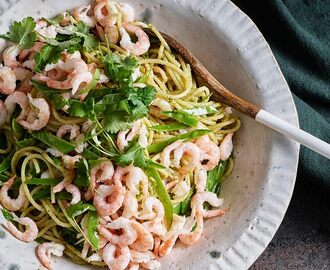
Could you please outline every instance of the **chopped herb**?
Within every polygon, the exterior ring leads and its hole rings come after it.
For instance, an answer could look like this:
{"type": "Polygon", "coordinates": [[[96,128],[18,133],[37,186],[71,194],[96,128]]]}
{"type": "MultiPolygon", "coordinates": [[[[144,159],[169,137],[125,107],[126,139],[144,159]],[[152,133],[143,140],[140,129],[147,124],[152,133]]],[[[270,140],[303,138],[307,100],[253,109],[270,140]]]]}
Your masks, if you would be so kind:
{"type": "Polygon", "coordinates": [[[27,49],[31,48],[34,44],[36,40],[36,34],[34,30],[36,26],[36,22],[35,24],[33,17],[28,17],[23,19],[23,20],[19,22],[15,21],[10,27],[9,32],[8,32],[4,35],[0,35],[0,39],[1,38],[8,40],[9,40],[14,43],[19,47],[24,48],[22,49],[27,49]]]}

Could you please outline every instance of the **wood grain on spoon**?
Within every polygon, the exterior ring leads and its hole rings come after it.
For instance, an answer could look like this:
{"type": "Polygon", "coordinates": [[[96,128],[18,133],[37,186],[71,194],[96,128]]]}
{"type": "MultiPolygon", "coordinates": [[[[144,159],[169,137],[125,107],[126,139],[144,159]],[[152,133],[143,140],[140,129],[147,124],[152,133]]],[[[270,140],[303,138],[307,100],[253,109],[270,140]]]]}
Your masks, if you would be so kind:
{"type": "MultiPolygon", "coordinates": [[[[235,95],[230,91],[223,86],[220,82],[216,80],[213,76],[203,65],[191,52],[172,37],[162,32],[161,34],[170,47],[179,54],[190,64],[195,76],[196,81],[198,85],[208,87],[213,93],[213,97],[223,103],[234,108],[239,111],[253,118],[255,118],[260,109],[256,106],[235,95]]],[[[146,33],[150,35],[155,35],[150,29],[145,29],[146,33]]]]}
{"type": "MultiPolygon", "coordinates": [[[[193,71],[197,82],[200,86],[205,85],[213,92],[213,97],[221,102],[230,106],[254,119],[258,122],[302,144],[329,159],[330,159],[330,144],[329,144],[310,134],[292,125],[270,113],[250,103],[235,95],[214,78],[195,56],[191,52],[172,37],[162,32],[161,34],[170,47],[179,54],[190,64],[193,71]]],[[[144,30],[150,35],[155,35],[149,28],[144,30]]]]}

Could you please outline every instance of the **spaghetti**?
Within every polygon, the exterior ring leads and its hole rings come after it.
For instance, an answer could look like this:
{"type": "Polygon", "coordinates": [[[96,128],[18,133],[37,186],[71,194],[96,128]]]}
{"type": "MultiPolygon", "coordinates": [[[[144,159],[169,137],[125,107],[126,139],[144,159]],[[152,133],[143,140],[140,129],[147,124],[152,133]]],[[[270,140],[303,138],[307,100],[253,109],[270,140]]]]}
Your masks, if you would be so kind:
{"type": "MultiPolygon", "coordinates": [[[[64,13],[51,21],[43,18],[35,23],[30,17],[10,28],[20,27],[25,33],[20,42],[7,48],[3,54],[4,63],[0,67],[0,179],[2,183],[0,194],[3,215],[11,224],[10,231],[20,240],[30,242],[31,238],[41,244],[36,253],[44,267],[50,268],[49,253],[61,254],[61,250],[76,263],[107,266],[111,269],[155,268],[159,266],[158,257],[169,254],[177,239],[188,245],[194,244],[202,235],[203,219],[224,214],[227,210],[221,208],[222,200],[218,198],[221,182],[233,170],[232,145],[232,136],[240,127],[240,120],[233,115],[229,107],[211,99],[212,94],[207,87],[197,85],[189,64],[179,55],[173,52],[154,26],[134,20],[133,10],[129,5],[99,0],[92,9],[88,6],[77,8],[72,14],[64,13]],[[148,28],[155,33],[155,37],[147,37],[142,28],[148,28]]],[[[12,41],[12,32],[2,36],[12,41]]]]}

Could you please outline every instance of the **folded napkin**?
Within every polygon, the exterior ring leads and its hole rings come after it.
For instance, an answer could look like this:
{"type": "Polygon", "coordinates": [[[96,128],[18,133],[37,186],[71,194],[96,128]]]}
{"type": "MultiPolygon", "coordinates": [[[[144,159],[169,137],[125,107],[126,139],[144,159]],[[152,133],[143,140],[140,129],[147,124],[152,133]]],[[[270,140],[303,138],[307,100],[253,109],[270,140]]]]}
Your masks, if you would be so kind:
{"type": "MultiPolygon", "coordinates": [[[[291,89],[298,112],[300,125],[302,129],[330,143],[330,0],[231,0],[252,19],[265,37],[271,48],[291,89]]],[[[300,156],[297,181],[312,181],[330,189],[330,161],[302,146],[300,156]]]]}

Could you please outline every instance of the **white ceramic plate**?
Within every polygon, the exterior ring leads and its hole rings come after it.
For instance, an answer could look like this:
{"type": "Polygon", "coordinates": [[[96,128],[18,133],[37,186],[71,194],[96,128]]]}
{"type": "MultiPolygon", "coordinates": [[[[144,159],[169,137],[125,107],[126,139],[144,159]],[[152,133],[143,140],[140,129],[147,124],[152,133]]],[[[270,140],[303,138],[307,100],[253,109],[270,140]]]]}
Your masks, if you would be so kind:
{"type": "MultiPolygon", "coordinates": [[[[292,193],[296,175],[299,145],[241,115],[243,125],[236,137],[235,152],[235,169],[230,178],[224,183],[221,194],[231,211],[222,218],[207,220],[203,237],[196,245],[188,248],[180,245],[168,256],[162,259],[162,269],[247,269],[265,249],[277,230],[287,209],[292,193]]],[[[218,79],[240,96],[258,105],[285,120],[297,126],[298,122],[296,110],[289,89],[268,45],[252,21],[228,0],[137,0],[123,0],[134,5],[138,18],[147,17],[161,30],[174,36],[193,52],[218,79]]],[[[52,17],[60,12],[88,2],[81,0],[72,1],[60,0],[0,0],[0,33],[5,32],[12,21],[28,16],[40,17],[41,16],[52,17]]],[[[22,243],[12,237],[0,228],[0,270],[36,269],[40,267],[35,257],[34,244],[22,243]]],[[[90,267],[79,267],[65,259],[58,259],[53,269],[90,269],[90,267]]]]}

